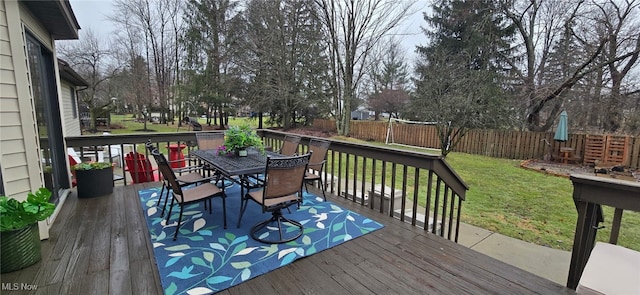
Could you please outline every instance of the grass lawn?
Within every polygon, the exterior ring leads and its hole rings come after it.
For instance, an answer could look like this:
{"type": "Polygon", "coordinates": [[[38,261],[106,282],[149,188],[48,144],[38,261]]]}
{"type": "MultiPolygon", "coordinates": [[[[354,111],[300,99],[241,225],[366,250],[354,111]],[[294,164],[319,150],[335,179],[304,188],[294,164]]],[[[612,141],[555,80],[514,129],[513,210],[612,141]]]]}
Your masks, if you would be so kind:
{"type": "MultiPolygon", "coordinates": [[[[557,249],[571,250],[577,214],[572,198],[573,187],[569,179],[520,168],[520,160],[497,159],[478,155],[458,153],[450,153],[446,160],[470,187],[462,209],[462,221],[483,228],[508,236],[557,249]]],[[[640,251],[640,212],[624,211],[618,245],[640,251]]],[[[122,124],[126,129],[111,129],[112,134],[134,133],[138,129],[142,129],[142,124],[127,120],[131,117],[112,115],[112,124],[122,124]]],[[[605,228],[598,233],[598,240],[608,240],[613,212],[612,208],[604,207],[605,228]]],[[[147,124],[148,128],[158,132],[188,131],[185,126],[177,130],[177,125],[147,124]]],[[[236,125],[246,121],[252,126],[257,127],[257,120],[249,120],[245,118],[232,118],[228,124],[236,125]]],[[[370,143],[349,138],[335,137],[337,139],[376,145],[386,146],[382,143],[370,143]]],[[[396,146],[392,148],[407,149],[427,153],[425,149],[396,146]]],[[[199,118],[199,122],[204,125],[204,119],[199,118]]]]}
{"type": "MultiPolygon", "coordinates": [[[[109,129],[109,132],[113,134],[124,134],[146,132],[141,130],[145,127],[143,123],[133,121],[132,115],[117,115],[111,114],[111,121],[112,125],[119,125],[124,128],[115,128],[109,129]]],[[[148,121],[147,126],[148,132],[181,132],[190,131],[187,125],[184,125],[179,128],[177,122],[173,124],[153,124],[148,121]]],[[[229,125],[239,125],[246,122],[253,127],[257,127],[258,123],[258,119],[240,118],[231,117],[229,120],[229,125]]],[[[202,118],[198,118],[198,122],[204,126],[206,125],[206,119],[202,118]]]]}
{"type": "MultiPolygon", "coordinates": [[[[484,156],[461,153],[450,153],[446,160],[470,187],[462,208],[462,221],[483,228],[508,236],[557,249],[571,250],[573,243],[577,213],[572,197],[573,187],[570,179],[521,168],[519,160],[498,159],[484,156]]],[[[618,244],[631,249],[640,250],[640,212],[624,211],[618,244]]],[[[598,240],[608,241],[613,213],[613,208],[604,207],[605,228],[599,231],[598,240]]],[[[404,149],[422,152],[439,154],[439,150],[430,150],[393,145],[393,148],[404,149]]],[[[341,137],[340,140],[365,143],[361,141],[341,137]]],[[[367,143],[379,146],[386,146],[382,143],[367,143]]],[[[390,174],[387,170],[387,179],[390,179],[390,174]]],[[[413,178],[411,171],[409,179],[413,178]]]]}
{"type": "MultiPolygon", "coordinates": [[[[572,197],[573,187],[569,179],[520,168],[520,160],[495,159],[483,156],[458,153],[452,153],[446,159],[470,187],[463,208],[462,221],[515,238],[558,249],[571,250],[577,217],[577,213],[572,197]]],[[[640,250],[640,212],[625,211],[623,216],[618,244],[631,249],[640,250]]],[[[605,228],[598,233],[598,240],[608,241],[613,213],[613,208],[604,207],[605,228]]]]}

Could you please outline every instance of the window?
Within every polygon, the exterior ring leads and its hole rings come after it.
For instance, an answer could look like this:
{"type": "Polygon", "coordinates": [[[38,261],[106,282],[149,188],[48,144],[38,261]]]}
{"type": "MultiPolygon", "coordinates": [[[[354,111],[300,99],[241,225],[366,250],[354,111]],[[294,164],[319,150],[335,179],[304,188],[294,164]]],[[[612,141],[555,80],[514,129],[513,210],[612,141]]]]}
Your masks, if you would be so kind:
{"type": "Polygon", "coordinates": [[[73,118],[76,119],[78,118],[78,112],[77,105],[76,92],[75,87],[71,86],[70,85],[70,90],[71,106],[73,118]]]}

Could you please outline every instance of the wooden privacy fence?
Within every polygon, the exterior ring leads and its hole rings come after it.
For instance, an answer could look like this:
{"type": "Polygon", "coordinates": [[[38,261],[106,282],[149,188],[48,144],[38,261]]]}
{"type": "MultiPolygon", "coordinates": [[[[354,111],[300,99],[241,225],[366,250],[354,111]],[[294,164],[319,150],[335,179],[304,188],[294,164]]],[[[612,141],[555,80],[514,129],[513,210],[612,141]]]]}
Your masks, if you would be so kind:
{"type": "MultiPolygon", "coordinates": [[[[640,169],[640,137],[614,135],[570,134],[566,142],[554,141],[554,132],[535,132],[511,130],[494,130],[472,129],[463,137],[453,151],[481,155],[498,158],[519,159],[543,158],[547,155],[559,155],[561,148],[572,148],[576,158],[580,158],[580,163],[589,164],[596,162],[623,165],[635,169],[640,169]]],[[[440,149],[439,134],[434,126],[427,125],[395,124],[393,131],[395,143],[421,147],[440,149]]],[[[389,125],[387,121],[372,121],[352,120],[350,128],[350,136],[356,138],[369,141],[385,142],[389,125]]],[[[336,124],[334,120],[316,119],[313,124],[314,128],[330,131],[336,131],[336,124]]]]}

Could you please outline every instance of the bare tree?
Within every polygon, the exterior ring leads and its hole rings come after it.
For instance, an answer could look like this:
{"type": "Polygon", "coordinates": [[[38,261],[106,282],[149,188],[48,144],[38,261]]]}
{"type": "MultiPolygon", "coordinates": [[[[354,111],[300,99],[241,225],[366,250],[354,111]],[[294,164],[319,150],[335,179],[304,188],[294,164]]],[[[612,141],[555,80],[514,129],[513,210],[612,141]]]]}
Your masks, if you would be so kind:
{"type": "MultiPolygon", "coordinates": [[[[525,127],[532,131],[545,131],[549,130],[560,111],[565,94],[586,76],[600,72],[604,74],[603,68],[616,65],[612,71],[621,79],[627,70],[618,71],[618,66],[624,61],[631,65],[635,64],[640,47],[634,44],[640,42],[637,34],[629,36],[630,40],[626,40],[625,44],[631,44],[636,48],[623,52],[611,49],[619,46],[616,35],[622,32],[620,24],[626,19],[630,18],[629,14],[638,7],[631,1],[626,1],[622,9],[615,4],[621,1],[607,1],[608,4],[596,4],[604,12],[609,10],[608,6],[616,7],[614,15],[619,15],[615,21],[609,17],[610,28],[597,35],[578,35],[574,29],[581,22],[586,28],[582,32],[594,32],[594,28],[603,27],[598,23],[580,18],[589,12],[584,0],[575,2],[567,1],[535,0],[504,0],[500,2],[502,11],[516,27],[524,58],[524,63],[519,63],[520,59],[512,57],[508,59],[511,73],[516,81],[516,85],[519,90],[519,95],[525,110],[525,127]],[[554,83],[545,83],[544,78],[548,75],[550,57],[554,46],[561,42],[565,38],[572,38],[579,41],[582,46],[581,52],[576,52],[573,62],[564,77],[554,83]],[[626,13],[624,7],[629,8],[626,13]]],[[[619,121],[620,104],[614,102],[612,108],[618,109],[610,115],[615,121],[619,121]]]]}
{"type": "Polygon", "coordinates": [[[384,45],[381,51],[373,61],[369,73],[372,86],[372,94],[368,95],[368,105],[375,113],[375,120],[379,120],[380,112],[386,112],[398,119],[401,113],[409,99],[409,75],[404,53],[400,47],[400,43],[396,39],[391,39],[388,43],[384,45]]]}
{"type": "Polygon", "coordinates": [[[119,68],[110,63],[111,52],[103,41],[105,39],[90,30],[92,29],[82,30],[79,41],[67,42],[60,44],[58,51],[63,59],[70,63],[72,67],[83,77],[86,79],[89,85],[87,89],[79,93],[79,101],[88,108],[90,116],[90,124],[89,128],[92,132],[96,130],[96,120],[98,116],[108,115],[110,106],[112,102],[105,89],[107,82],[119,68]]]}
{"type": "MultiPolygon", "coordinates": [[[[584,1],[575,2],[535,0],[506,0],[501,2],[502,11],[511,21],[515,25],[522,47],[521,51],[524,56],[524,63],[518,63],[518,59],[513,57],[504,59],[509,63],[511,73],[519,85],[519,95],[525,109],[525,127],[533,131],[543,131],[549,129],[560,110],[558,103],[551,111],[543,112],[543,108],[552,100],[576,83],[573,75],[558,86],[541,85],[540,81],[546,74],[551,51],[556,42],[562,38],[563,26],[574,21],[584,1]],[[541,117],[546,114],[546,118],[541,117]]],[[[593,62],[593,57],[584,62],[578,69],[582,70],[593,62]]],[[[574,75],[582,74],[578,71],[574,75]]],[[[598,52],[592,56],[597,56],[598,52]]]]}
{"type": "Polygon", "coordinates": [[[605,36],[609,39],[607,45],[603,51],[606,60],[610,61],[607,66],[611,79],[611,90],[606,105],[606,115],[604,125],[604,129],[611,132],[616,132],[621,126],[622,121],[623,91],[623,83],[625,78],[638,60],[640,52],[640,24],[637,20],[639,15],[638,10],[639,4],[635,1],[619,1],[609,0],[603,3],[596,3],[595,5],[600,14],[597,20],[599,24],[603,27],[605,36]],[[624,59],[617,59],[621,55],[625,55],[624,59]]]}
{"type": "Polygon", "coordinates": [[[399,118],[401,111],[403,111],[406,105],[409,101],[409,94],[405,90],[401,89],[388,89],[384,88],[380,92],[370,96],[369,100],[369,104],[376,112],[376,121],[379,112],[387,112],[392,117],[399,118]]]}
{"type": "Polygon", "coordinates": [[[123,61],[126,68],[115,77],[114,82],[120,84],[119,94],[118,95],[123,101],[126,106],[131,106],[130,111],[134,113],[136,117],[144,122],[143,130],[147,130],[146,124],[149,120],[150,112],[153,107],[153,99],[149,69],[147,60],[143,57],[146,52],[144,33],[135,19],[134,12],[126,7],[118,7],[115,14],[108,17],[118,30],[114,42],[114,48],[119,60],[123,61]],[[140,67],[144,67],[144,73],[140,67]]]}
{"type": "Polygon", "coordinates": [[[116,22],[126,23],[130,28],[135,29],[142,33],[149,75],[149,83],[154,83],[155,93],[149,93],[155,97],[155,103],[161,112],[161,120],[166,123],[166,115],[168,111],[168,104],[170,100],[172,87],[175,82],[174,67],[175,48],[177,39],[174,35],[177,31],[172,26],[176,25],[181,12],[180,0],[166,1],[134,0],[118,0],[114,3],[117,13],[111,18],[116,22]]]}
{"type": "Polygon", "coordinates": [[[370,54],[375,46],[387,35],[409,14],[409,10],[415,2],[411,1],[369,0],[315,0],[321,12],[321,16],[328,38],[328,48],[331,65],[331,77],[330,82],[332,103],[337,124],[338,133],[342,135],[349,135],[349,126],[352,103],[355,99],[361,82],[368,66],[370,54]]]}

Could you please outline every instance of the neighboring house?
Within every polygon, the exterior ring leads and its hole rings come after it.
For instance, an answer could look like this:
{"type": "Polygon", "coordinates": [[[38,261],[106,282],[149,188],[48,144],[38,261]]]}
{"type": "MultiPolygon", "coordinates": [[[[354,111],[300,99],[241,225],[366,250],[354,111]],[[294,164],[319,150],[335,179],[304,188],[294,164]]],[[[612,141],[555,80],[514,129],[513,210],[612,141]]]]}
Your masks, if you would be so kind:
{"type": "MultiPolygon", "coordinates": [[[[43,165],[51,165],[54,182],[53,201],[59,203],[58,212],[70,189],[69,169],[64,139],[62,115],[63,100],[54,40],[77,39],[79,26],[68,0],[29,1],[25,0],[0,0],[0,180],[0,194],[21,200],[26,199],[28,192],[34,191],[43,186],[43,165]]],[[[57,213],[49,221],[40,222],[40,237],[44,239],[48,237],[50,223],[57,213]]]]}
{"type": "Polygon", "coordinates": [[[354,120],[368,120],[371,116],[371,111],[364,109],[357,109],[359,110],[352,111],[351,114],[351,118],[354,120]]]}
{"type": "Polygon", "coordinates": [[[60,89],[61,91],[60,102],[62,106],[62,121],[63,133],[65,137],[70,136],[81,136],[81,130],[80,111],[78,107],[78,91],[88,88],[88,82],[72,69],[67,62],[66,62],[58,58],[58,64],[60,79],[60,89]]]}

